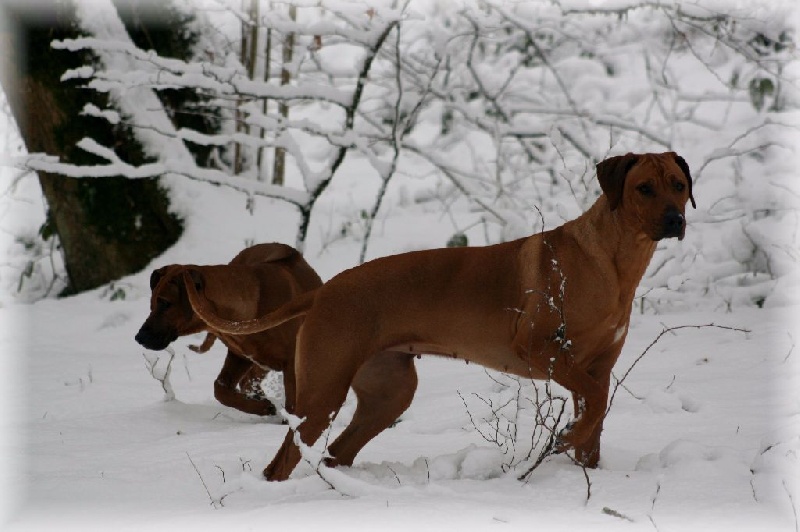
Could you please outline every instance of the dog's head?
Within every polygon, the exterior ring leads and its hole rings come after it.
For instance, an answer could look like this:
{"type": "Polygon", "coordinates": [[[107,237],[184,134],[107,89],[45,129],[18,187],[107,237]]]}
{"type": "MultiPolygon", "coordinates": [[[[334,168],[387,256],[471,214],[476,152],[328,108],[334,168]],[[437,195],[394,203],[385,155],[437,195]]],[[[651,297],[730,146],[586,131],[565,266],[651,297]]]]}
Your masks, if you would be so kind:
{"type": "Polygon", "coordinates": [[[693,207],[697,207],[692,192],[692,180],[688,165],[682,157],[673,152],[658,154],[629,154],[608,158],[597,165],[597,174],[602,189],[607,198],[611,211],[618,211],[628,225],[637,228],[653,241],[674,237],[683,239],[686,227],[685,214],[686,203],[690,201],[693,207]]]}
{"type": "Polygon", "coordinates": [[[163,350],[172,342],[180,336],[192,334],[205,330],[205,323],[197,317],[188,299],[183,273],[186,270],[192,280],[200,291],[204,282],[202,274],[197,268],[191,268],[181,265],[170,265],[153,271],[150,280],[151,293],[150,313],[134,339],[145,348],[153,350],[163,350]]]}

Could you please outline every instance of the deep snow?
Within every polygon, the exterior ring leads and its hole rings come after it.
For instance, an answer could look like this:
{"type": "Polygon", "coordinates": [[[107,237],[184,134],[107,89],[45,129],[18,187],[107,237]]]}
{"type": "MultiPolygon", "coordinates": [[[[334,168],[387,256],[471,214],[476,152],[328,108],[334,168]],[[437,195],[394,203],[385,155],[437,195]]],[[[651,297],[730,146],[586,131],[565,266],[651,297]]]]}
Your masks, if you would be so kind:
{"type": "MultiPolygon", "coordinates": [[[[658,288],[640,290],[643,313],[637,308],[616,374],[621,376],[666,326],[715,324],[751,332],[708,327],[667,332],[636,365],[616,395],[605,426],[601,467],[586,473],[563,456],[549,457],[526,483],[516,480],[526,464],[505,472],[509,457],[479,435],[487,433],[486,404],[503,405],[514,395],[516,383],[472,365],[433,358],[418,360],[420,385],[414,402],[398,423],[367,445],[352,468],[324,472],[334,491],[306,464],[285,483],[267,483],[260,475],[287,432],[279,419],[259,419],[219,405],[213,398],[212,383],[223,361],[222,345],[201,356],[185,348],[199,338],[177,340],[170,379],[177,399],[165,402],[161,385],[148,374],[142,348],[132,339],[148,312],[150,270],[169,263],[223,263],[250,243],[276,241],[293,244],[298,216],[291,206],[257,197],[252,215],[245,210],[246,196],[229,189],[173,177],[168,180],[175,207],[189,220],[183,239],[144,271],[86,295],[29,302],[43,294],[49,282],[47,252],[16,294],[22,268],[32,252],[14,238],[23,234],[32,242],[45,212],[34,177],[28,176],[0,196],[0,370],[4,376],[0,394],[0,522],[6,530],[260,530],[270,528],[309,530],[429,529],[434,530],[797,530],[800,501],[800,354],[799,350],[800,274],[781,271],[777,282],[740,275],[741,263],[734,261],[742,229],[723,224],[710,211],[726,198],[752,202],[744,207],[756,209],[760,196],[793,197],[790,187],[731,189],[727,168],[710,168],[695,191],[699,208],[690,212],[686,241],[660,244],[658,288]],[[753,299],[766,296],[765,309],[752,306],[753,299]],[[113,292],[126,296],[111,302],[113,292]]],[[[470,226],[470,244],[483,245],[479,215],[465,201],[454,201],[430,175],[405,166],[403,180],[392,184],[369,244],[368,258],[444,245],[457,229],[470,226]]],[[[359,250],[359,211],[371,206],[378,183],[368,163],[348,159],[335,183],[316,207],[305,256],[325,280],[356,263],[359,250]]],[[[796,173],[797,160],[775,157],[765,166],[749,160],[746,175],[796,173]]],[[[561,216],[578,210],[574,196],[547,197],[561,216]]],[[[703,160],[706,143],[684,141],[689,162],[703,160]]],[[[758,234],[795,229],[769,225],[792,217],[759,219],[758,234]]],[[[524,454],[530,410],[522,411],[517,451],[524,454]]],[[[781,254],[780,265],[796,264],[796,248],[769,250],[781,254]]],[[[332,430],[341,430],[355,405],[350,397],[332,430]]],[[[0,125],[4,145],[18,142],[0,125]]],[[[519,214],[526,223],[539,218],[535,213],[519,214]]]]}
{"type": "MultiPolygon", "coordinates": [[[[481,367],[435,358],[418,360],[420,384],[414,403],[401,419],[364,449],[353,467],[325,473],[339,491],[332,490],[308,465],[301,466],[287,483],[266,483],[260,475],[287,431],[278,419],[261,420],[217,404],[211,385],[225,353],[220,345],[202,356],[185,348],[199,338],[177,340],[171,378],[177,399],[166,403],[161,385],[148,374],[142,349],[132,338],[148,312],[148,270],[115,284],[127,294],[124,300],[109,301],[108,289],[64,299],[0,307],[0,352],[6,354],[6,383],[4,432],[11,435],[4,450],[6,528],[13,530],[82,529],[259,529],[285,526],[300,529],[426,529],[479,530],[484,528],[570,530],[795,530],[800,439],[799,354],[795,348],[797,305],[771,306],[634,315],[628,339],[615,373],[620,376],[666,326],[714,324],[750,330],[746,333],[711,327],[667,333],[634,368],[617,394],[606,422],[601,468],[588,472],[591,496],[582,470],[564,457],[550,457],[525,484],[516,479],[524,465],[504,474],[505,457],[497,446],[484,440],[469,421],[471,415],[484,431],[485,401],[503,405],[515,388],[501,387],[504,376],[488,375],[481,367]]],[[[242,228],[259,241],[290,240],[292,210],[263,202],[251,216],[240,208],[237,194],[197,184],[190,186],[196,209],[209,214],[191,223],[183,240],[152,266],[173,262],[225,262],[241,247],[242,228]]],[[[447,238],[449,228],[423,207],[412,205],[387,217],[375,241],[380,254],[427,246],[447,238]]],[[[343,240],[307,257],[326,279],[351,264],[358,243],[343,240]]],[[[340,431],[354,407],[351,397],[333,427],[340,431]]],[[[517,446],[524,452],[526,440],[521,436],[517,446]]]]}

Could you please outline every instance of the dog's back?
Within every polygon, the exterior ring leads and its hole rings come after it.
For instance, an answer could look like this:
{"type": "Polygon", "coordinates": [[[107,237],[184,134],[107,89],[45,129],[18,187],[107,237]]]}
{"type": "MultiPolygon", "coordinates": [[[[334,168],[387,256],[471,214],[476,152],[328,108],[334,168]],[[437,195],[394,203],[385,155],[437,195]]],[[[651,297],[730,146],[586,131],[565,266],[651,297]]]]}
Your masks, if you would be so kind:
{"type": "Polygon", "coordinates": [[[260,265],[268,265],[267,269],[271,270],[275,265],[285,267],[291,275],[291,280],[303,291],[314,289],[322,284],[320,277],[296,249],[288,245],[279,243],[263,243],[246,248],[234,257],[229,264],[236,266],[247,266],[256,268],[260,265]]]}

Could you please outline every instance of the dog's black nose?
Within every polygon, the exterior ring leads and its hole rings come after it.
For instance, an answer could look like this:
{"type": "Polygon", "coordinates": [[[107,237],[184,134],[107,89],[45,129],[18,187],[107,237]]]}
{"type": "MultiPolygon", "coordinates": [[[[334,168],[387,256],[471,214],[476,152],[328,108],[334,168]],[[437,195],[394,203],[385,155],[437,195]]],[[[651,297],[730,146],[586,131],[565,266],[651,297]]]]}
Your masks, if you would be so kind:
{"type": "Polygon", "coordinates": [[[665,238],[674,237],[682,237],[684,232],[685,224],[685,219],[683,215],[676,210],[670,210],[664,215],[663,222],[663,230],[665,238]]]}
{"type": "Polygon", "coordinates": [[[135,341],[144,347],[151,350],[158,351],[165,349],[171,342],[171,340],[166,338],[160,337],[143,327],[135,336],[135,341]]]}
{"type": "Polygon", "coordinates": [[[150,339],[144,330],[140,330],[135,336],[135,341],[144,347],[148,347],[149,341],[150,339]]]}

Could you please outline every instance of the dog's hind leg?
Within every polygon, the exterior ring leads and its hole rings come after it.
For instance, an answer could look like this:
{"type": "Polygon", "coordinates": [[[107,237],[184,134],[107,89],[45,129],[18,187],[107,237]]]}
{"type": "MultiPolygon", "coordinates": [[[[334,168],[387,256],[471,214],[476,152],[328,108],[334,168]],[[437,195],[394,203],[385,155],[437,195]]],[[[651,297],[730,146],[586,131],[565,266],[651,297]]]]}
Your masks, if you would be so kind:
{"type": "MultiPolygon", "coordinates": [[[[346,354],[337,357],[338,350],[324,349],[319,354],[326,361],[334,361],[333,363],[319,362],[306,355],[298,357],[303,361],[296,363],[296,392],[295,415],[302,420],[296,430],[305,445],[313,445],[335,417],[344,402],[352,380],[358,369],[358,363],[346,364],[348,358],[346,354]]],[[[263,473],[266,478],[271,481],[286,480],[302,458],[300,450],[294,441],[295,431],[290,428],[280,449],[263,473]]],[[[298,354],[303,349],[298,345],[298,354]]]]}
{"type": "Polygon", "coordinates": [[[328,449],[332,457],[326,462],[328,466],[345,465],[350,466],[358,452],[372,439],[398,419],[411,403],[417,386],[417,378],[412,355],[395,352],[384,352],[371,357],[358,371],[353,381],[352,386],[358,401],[356,411],[351,422],[348,426],[328,449]]]}

